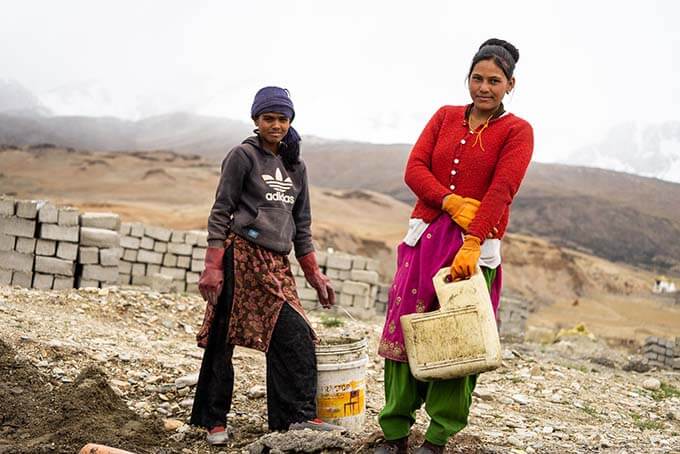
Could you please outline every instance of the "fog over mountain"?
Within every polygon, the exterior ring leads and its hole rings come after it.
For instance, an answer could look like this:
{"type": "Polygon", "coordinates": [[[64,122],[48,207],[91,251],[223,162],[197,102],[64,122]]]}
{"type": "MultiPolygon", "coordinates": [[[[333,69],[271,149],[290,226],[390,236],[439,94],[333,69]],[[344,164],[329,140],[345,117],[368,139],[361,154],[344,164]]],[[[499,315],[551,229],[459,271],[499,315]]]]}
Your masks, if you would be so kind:
{"type": "Polygon", "coordinates": [[[675,182],[680,182],[680,121],[668,121],[661,123],[652,124],[632,123],[624,123],[612,128],[600,142],[588,145],[573,151],[564,163],[568,164],[602,168],[652,177],[675,182]]]}

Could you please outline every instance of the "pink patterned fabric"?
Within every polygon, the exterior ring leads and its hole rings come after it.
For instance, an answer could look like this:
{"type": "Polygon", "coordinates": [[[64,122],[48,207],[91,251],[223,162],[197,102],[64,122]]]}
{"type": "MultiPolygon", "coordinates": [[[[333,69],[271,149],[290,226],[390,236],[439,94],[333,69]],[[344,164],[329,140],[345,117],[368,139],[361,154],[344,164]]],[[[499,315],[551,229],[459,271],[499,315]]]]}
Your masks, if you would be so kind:
{"type": "MultiPolygon", "coordinates": [[[[402,243],[397,247],[397,268],[389,296],[386,319],[379,347],[378,353],[385,358],[401,362],[408,362],[400,320],[401,315],[429,312],[440,308],[431,278],[442,268],[450,266],[455,255],[462,245],[461,228],[446,215],[441,215],[428,227],[414,248],[402,243]]],[[[502,284],[502,266],[496,268],[496,276],[490,290],[490,294],[494,313],[497,314],[502,284]]]]}

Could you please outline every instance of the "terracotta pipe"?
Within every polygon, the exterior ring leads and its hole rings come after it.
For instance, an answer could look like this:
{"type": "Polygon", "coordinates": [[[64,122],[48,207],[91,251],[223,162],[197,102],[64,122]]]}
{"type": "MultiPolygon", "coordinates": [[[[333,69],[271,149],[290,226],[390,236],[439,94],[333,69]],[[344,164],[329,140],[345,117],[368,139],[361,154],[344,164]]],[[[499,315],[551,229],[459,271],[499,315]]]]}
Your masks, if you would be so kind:
{"type": "Polygon", "coordinates": [[[102,445],[90,443],[86,445],[80,450],[79,454],[135,454],[128,451],[123,450],[102,445]]]}

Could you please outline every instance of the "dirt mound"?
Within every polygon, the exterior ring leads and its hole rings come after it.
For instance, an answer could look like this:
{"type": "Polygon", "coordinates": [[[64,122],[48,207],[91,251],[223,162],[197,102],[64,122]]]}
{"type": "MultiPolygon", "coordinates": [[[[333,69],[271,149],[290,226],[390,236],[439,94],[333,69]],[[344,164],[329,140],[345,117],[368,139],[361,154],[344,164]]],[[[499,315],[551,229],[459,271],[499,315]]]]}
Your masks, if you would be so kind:
{"type": "Polygon", "coordinates": [[[7,454],[34,452],[76,452],[89,441],[142,453],[149,452],[178,452],[179,450],[163,431],[162,421],[154,419],[143,419],[127,408],[124,402],[113,392],[103,372],[95,368],[87,368],[71,383],[58,384],[45,377],[37,368],[17,357],[12,348],[0,339],[0,453],[7,454]]]}

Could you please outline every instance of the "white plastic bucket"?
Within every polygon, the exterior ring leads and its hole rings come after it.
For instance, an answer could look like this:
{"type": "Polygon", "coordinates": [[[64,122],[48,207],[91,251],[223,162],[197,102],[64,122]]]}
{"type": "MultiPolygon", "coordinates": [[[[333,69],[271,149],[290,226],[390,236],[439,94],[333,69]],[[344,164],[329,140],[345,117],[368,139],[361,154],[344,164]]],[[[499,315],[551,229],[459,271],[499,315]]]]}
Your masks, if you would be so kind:
{"type": "Polygon", "coordinates": [[[327,422],[345,427],[351,431],[358,431],[363,429],[365,416],[366,396],[366,365],[368,361],[366,339],[334,338],[325,338],[316,347],[318,377],[316,402],[318,417],[327,422]]]}

